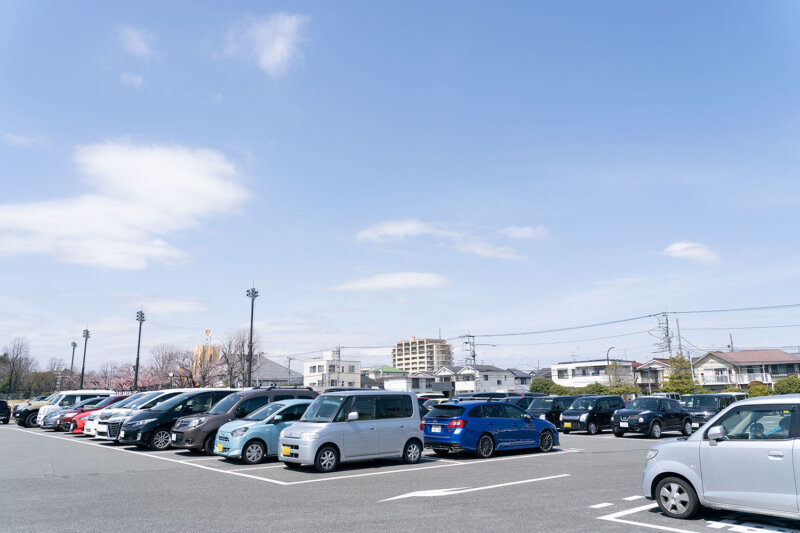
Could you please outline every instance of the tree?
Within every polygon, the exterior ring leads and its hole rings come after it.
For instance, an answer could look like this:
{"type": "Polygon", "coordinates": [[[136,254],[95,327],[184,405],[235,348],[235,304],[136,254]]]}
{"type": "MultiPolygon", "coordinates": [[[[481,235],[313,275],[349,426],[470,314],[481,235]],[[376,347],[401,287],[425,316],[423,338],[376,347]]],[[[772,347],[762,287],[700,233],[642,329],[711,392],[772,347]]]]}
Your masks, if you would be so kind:
{"type": "Polygon", "coordinates": [[[5,378],[3,381],[3,392],[14,392],[21,388],[23,382],[27,375],[37,370],[37,366],[36,362],[30,355],[30,348],[27,340],[21,337],[17,337],[12,340],[10,344],[4,348],[4,357],[5,378]]]}
{"type": "Polygon", "coordinates": [[[552,387],[556,385],[551,379],[543,377],[539,377],[532,379],[529,390],[532,392],[539,393],[550,394],[552,387]]]}
{"type": "Polygon", "coordinates": [[[758,382],[752,382],[748,387],[748,393],[750,397],[768,396],[772,394],[771,389],[762,383],[758,382]]]}
{"type": "MultiPolygon", "coordinates": [[[[179,367],[184,355],[184,351],[178,347],[168,344],[161,344],[152,348],[151,353],[151,362],[147,370],[151,380],[155,385],[163,387],[170,384],[170,373],[173,374],[173,384],[175,382],[179,372],[179,367]]],[[[140,378],[142,373],[140,370],[140,378]]]]}
{"type": "Polygon", "coordinates": [[[660,389],[665,392],[676,392],[682,395],[695,393],[698,389],[698,385],[692,380],[691,373],[691,365],[688,359],[680,353],[675,356],[669,358],[670,374],[660,389]]]}
{"type": "Polygon", "coordinates": [[[627,383],[622,383],[624,384],[614,385],[606,388],[606,394],[621,396],[629,396],[638,394],[639,392],[635,386],[627,383]]]}
{"type": "Polygon", "coordinates": [[[800,393],[800,377],[796,376],[791,376],[777,380],[774,384],[774,394],[787,394],[800,393]]]}
{"type": "Polygon", "coordinates": [[[732,386],[727,388],[720,392],[726,393],[729,392],[739,393],[744,392],[743,390],[735,386],[732,386]]]}
{"type": "Polygon", "coordinates": [[[579,389],[580,393],[585,394],[606,394],[607,387],[598,382],[591,384],[579,389]]]}
{"type": "Polygon", "coordinates": [[[554,384],[550,389],[549,394],[552,395],[572,395],[575,393],[574,389],[569,388],[558,384],[554,384]]]}

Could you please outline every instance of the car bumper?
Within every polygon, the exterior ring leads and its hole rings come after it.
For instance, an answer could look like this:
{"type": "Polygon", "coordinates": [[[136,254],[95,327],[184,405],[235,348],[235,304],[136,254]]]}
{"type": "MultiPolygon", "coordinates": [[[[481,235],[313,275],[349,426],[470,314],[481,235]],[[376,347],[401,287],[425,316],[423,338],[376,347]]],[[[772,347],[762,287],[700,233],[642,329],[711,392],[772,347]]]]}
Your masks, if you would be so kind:
{"type": "Polygon", "coordinates": [[[244,442],[244,438],[236,438],[218,434],[216,438],[213,451],[215,455],[218,455],[229,458],[241,458],[242,450],[244,442]]]}
{"type": "Polygon", "coordinates": [[[469,448],[463,447],[460,442],[456,441],[442,440],[430,439],[425,436],[424,443],[424,448],[438,450],[445,450],[455,452],[464,450],[469,448]]]}
{"type": "Polygon", "coordinates": [[[89,436],[95,436],[96,434],[97,421],[87,421],[84,426],[83,430],[83,434],[89,436]]]}
{"type": "Polygon", "coordinates": [[[302,464],[314,464],[316,457],[316,453],[318,446],[318,440],[311,441],[300,439],[283,439],[279,441],[278,452],[278,459],[281,461],[302,464]],[[288,451],[288,455],[283,453],[288,451]]]}
{"type": "Polygon", "coordinates": [[[171,431],[171,443],[172,447],[184,449],[193,449],[195,450],[202,449],[204,445],[205,434],[196,430],[191,430],[189,431],[171,431]]]}
{"type": "Polygon", "coordinates": [[[691,419],[693,429],[697,429],[702,426],[707,422],[710,417],[708,418],[707,418],[703,416],[692,416],[691,419]]]}
{"type": "Polygon", "coordinates": [[[561,428],[563,432],[563,430],[570,431],[587,431],[587,424],[578,420],[565,420],[561,422],[561,428]]]}
{"type": "Polygon", "coordinates": [[[119,436],[117,440],[122,444],[147,444],[150,436],[151,429],[144,430],[141,428],[130,429],[122,428],[120,431],[119,436]]]}
{"type": "Polygon", "coordinates": [[[628,422],[627,426],[623,426],[621,422],[612,422],[612,429],[615,431],[619,431],[633,433],[648,433],[650,429],[649,424],[643,423],[645,424],[634,423],[628,422]]]}

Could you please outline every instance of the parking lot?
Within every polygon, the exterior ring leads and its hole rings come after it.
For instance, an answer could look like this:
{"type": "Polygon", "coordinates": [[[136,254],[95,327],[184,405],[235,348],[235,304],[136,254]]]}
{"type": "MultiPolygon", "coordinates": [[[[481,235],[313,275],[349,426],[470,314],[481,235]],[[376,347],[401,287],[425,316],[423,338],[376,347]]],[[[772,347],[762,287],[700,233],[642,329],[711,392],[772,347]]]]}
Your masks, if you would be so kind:
{"type": "Polygon", "coordinates": [[[344,530],[465,530],[502,529],[572,531],[638,531],[711,532],[800,531],[800,523],[732,513],[704,511],[695,520],[677,521],[665,517],[641,495],[640,482],[644,457],[651,440],[637,437],[619,439],[607,434],[592,436],[579,434],[561,435],[562,445],[551,453],[502,453],[485,461],[463,454],[442,459],[426,454],[418,465],[405,465],[396,460],[344,465],[334,473],[320,474],[309,468],[289,470],[273,459],[254,466],[177,450],[154,452],[57,433],[8,425],[0,427],[3,493],[1,530],[8,531],[139,531],[158,528],[174,531],[219,530],[266,531],[291,529],[295,531],[344,530]]]}

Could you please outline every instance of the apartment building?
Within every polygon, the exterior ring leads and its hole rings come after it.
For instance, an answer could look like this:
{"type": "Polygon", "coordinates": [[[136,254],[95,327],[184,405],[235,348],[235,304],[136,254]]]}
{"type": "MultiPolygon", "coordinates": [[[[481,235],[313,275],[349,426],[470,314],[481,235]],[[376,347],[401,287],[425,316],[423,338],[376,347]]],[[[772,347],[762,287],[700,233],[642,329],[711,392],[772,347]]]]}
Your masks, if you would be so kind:
{"type": "Polygon", "coordinates": [[[435,372],[445,365],[452,365],[452,346],[446,341],[442,339],[432,339],[428,338],[420,339],[411,335],[410,339],[397,342],[392,351],[392,367],[409,372],[435,372]]]}
{"type": "Polygon", "coordinates": [[[346,387],[361,388],[361,362],[353,360],[343,360],[339,350],[324,352],[322,360],[313,360],[304,363],[303,382],[304,386],[311,387],[316,390],[323,390],[330,387],[346,387]]]}
{"type": "MultiPolygon", "coordinates": [[[[609,384],[611,379],[607,371],[609,363],[606,359],[599,360],[567,362],[551,365],[552,379],[556,384],[568,387],[583,387],[594,383],[609,384]]],[[[640,366],[631,361],[611,359],[610,364],[616,363],[620,366],[618,378],[625,383],[634,384],[634,366],[640,366]]]]}
{"type": "Polygon", "coordinates": [[[770,387],[777,380],[788,376],[800,374],[800,355],[787,353],[781,350],[769,349],[765,350],[748,350],[732,352],[722,352],[718,351],[710,352],[694,360],[694,373],[697,383],[710,391],[719,391],[731,387],[746,387],[751,381],[759,381],[770,387]]]}

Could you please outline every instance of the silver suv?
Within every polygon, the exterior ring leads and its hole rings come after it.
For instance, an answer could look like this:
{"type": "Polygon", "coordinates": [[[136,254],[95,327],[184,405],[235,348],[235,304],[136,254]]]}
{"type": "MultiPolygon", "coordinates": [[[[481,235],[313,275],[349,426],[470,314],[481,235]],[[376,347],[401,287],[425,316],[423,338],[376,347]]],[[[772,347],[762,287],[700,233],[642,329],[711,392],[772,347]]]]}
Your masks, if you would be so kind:
{"type": "Polygon", "coordinates": [[[800,436],[798,414],[800,395],[789,395],[752,398],[734,403],[712,418],[690,437],[656,444],[650,448],[644,470],[643,491],[647,499],[655,499],[664,513],[674,518],[690,518],[702,506],[719,509],[762,514],[795,519],[800,518],[798,507],[798,486],[800,482],[800,448],[795,448],[795,440],[800,436]]]}
{"type": "Polygon", "coordinates": [[[282,431],[279,440],[279,459],[288,467],[298,467],[304,464],[313,464],[319,472],[329,472],[335,469],[340,462],[355,461],[389,457],[401,457],[405,463],[418,463],[423,447],[423,435],[417,399],[414,394],[406,392],[361,390],[327,393],[317,397],[300,420],[282,431]]]}

